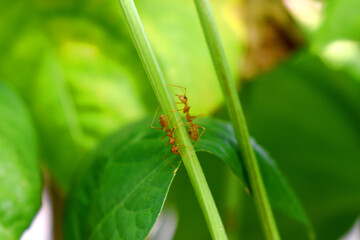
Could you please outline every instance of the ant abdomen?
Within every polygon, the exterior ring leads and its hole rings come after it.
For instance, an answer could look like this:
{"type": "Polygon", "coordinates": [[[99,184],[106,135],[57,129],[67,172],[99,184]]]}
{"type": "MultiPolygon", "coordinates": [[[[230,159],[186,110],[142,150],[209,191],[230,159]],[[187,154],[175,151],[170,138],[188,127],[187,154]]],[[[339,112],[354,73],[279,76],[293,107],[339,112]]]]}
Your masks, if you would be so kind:
{"type": "Polygon", "coordinates": [[[191,125],[188,127],[188,131],[190,138],[196,141],[197,140],[199,135],[199,131],[196,125],[191,125]]]}
{"type": "Polygon", "coordinates": [[[159,122],[160,124],[164,129],[165,132],[167,130],[165,129],[169,126],[169,122],[166,116],[162,114],[160,115],[159,116],[159,122]]]}

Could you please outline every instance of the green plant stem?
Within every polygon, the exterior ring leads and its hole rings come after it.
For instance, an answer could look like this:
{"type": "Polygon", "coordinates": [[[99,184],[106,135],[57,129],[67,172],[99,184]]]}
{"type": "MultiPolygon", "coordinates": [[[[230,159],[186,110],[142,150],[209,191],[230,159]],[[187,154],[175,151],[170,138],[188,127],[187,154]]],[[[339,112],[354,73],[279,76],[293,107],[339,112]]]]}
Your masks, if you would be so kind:
{"type": "Polygon", "coordinates": [[[224,96],[239,146],[244,159],[245,166],[249,177],[251,189],[262,224],[263,228],[268,239],[278,240],[280,237],[264,185],[256,157],[250,143],[249,135],[244,115],[236,89],[220,38],[212,12],[211,7],[208,0],[194,0],[201,23],[212,58],[224,96]]]}
{"type": "MultiPolygon", "coordinates": [[[[145,32],[135,6],[133,0],[118,0],[121,9],[124,15],[127,25],[129,29],[135,46],[149,78],[152,86],[162,108],[173,126],[181,119],[178,113],[173,111],[177,109],[173,97],[168,88],[163,74],[145,32]]],[[[184,126],[179,128],[174,132],[179,145],[188,146],[186,147],[180,147],[181,156],[187,171],[202,210],[210,232],[213,239],[227,239],[225,231],[219,214],[197,157],[193,148],[187,132],[184,126]]]]}

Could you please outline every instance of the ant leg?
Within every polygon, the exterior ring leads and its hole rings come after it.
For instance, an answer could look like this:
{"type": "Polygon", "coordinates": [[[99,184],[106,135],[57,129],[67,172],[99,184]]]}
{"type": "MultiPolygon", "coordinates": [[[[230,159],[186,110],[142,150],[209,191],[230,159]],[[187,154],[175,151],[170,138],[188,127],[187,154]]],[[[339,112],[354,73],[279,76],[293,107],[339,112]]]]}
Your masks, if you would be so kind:
{"type": "Polygon", "coordinates": [[[172,110],[172,112],[183,111],[185,109],[178,109],[176,110],[172,110]]]}
{"type": "Polygon", "coordinates": [[[155,119],[158,111],[160,107],[160,105],[159,105],[156,111],[151,124],[151,128],[156,129],[162,129],[164,128],[156,127],[153,126],[154,122],[155,119]]]}
{"type": "MultiPolygon", "coordinates": [[[[175,127],[171,129],[171,133],[173,133],[178,127],[177,126],[182,120],[182,118],[180,118],[178,122],[173,126],[175,127]]],[[[184,125],[185,125],[185,124],[184,123],[184,125]]],[[[182,126],[183,126],[183,125],[182,124],[182,126]]]]}
{"type": "MultiPolygon", "coordinates": [[[[185,145],[182,145],[178,144],[177,146],[181,147],[185,147],[189,149],[190,150],[191,150],[193,149],[185,145]]],[[[191,155],[193,156],[192,153],[191,155]]]]}
{"type": "Polygon", "coordinates": [[[200,115],[192,116],[191,115],[191,120],[193,120],[197,118],[203,117],[205,115],[203,114],[198,114],[200,115]]]}
{"type": "Polygon", "coordinates": [[[164,139],[164,138],[168,136],[169,135],[167,135],[163,136],[163,137],[158,140],[160,141],[164,139]]]}
{"type": "MultiPolygon", "coordinates": [[[[179,119],[179,120],[175,125],[172,131],[174,131],[178,128],[180,128],[176,126],[182,121],[182,118],[179,119]]],[[[182,125],[179,127],[184,126],[184,124],[182,125]]]]}
{"type": "MultiPolygon", "coordinates": [[[[178,171],[179,167],[177,169],[176,167],[175,170],[173,172],[175,175],[177,171],[178,171]]],[[[180,158],[180,160],[179,165],[180,166],[182,162],[182,158],[180,158]]]]}
{"type": "MultiPolygon", "coordinates": [[[[169,125],[171,121],[173,116],[170,116],[169,120],[168,121],[169,125]]],[[[182,120],[180,119],[176,124],[175,126],[182,120]]],[[[164,128],[164,133],[167,129],[164,128]]],[[[171,112],[175,112],[173,109],[171,112]]],[[[162,129],[162,128],[161,127],[161,129],[162,129]]]]}
{"type": "Polygon", "coordinates": [[[179,145],[179,144],[176,146],[185,147],[191,150],[191,148],[185,145],[179,145]]]}
{"type": "MultiPolygon", "coordinates": [[[[182,127],[191,123],[187,122],[185,122],[185,123],[178,127],[175,126],[174,130],[182,127]]],[[[179,123],[178,121],[177,125],[179,123]]],[[[181,120],[182,120],[182,119],[181,118],[181,120]]]]}
{"type": "Polygon", "coordinates": [[[169,85],[167,86],[176,87],[182,89],[184,91],[184,95],[186,95],[186,89],[187,88],[176,85],[169,85]]]}
{"type": "MultiPolygon", "coordinates": [[[[158,140],[160,141],[169,136],[171,137],[169,138],[172,138],[172,135],[173,133],[176,129],[176,125],[180,124],[178,123],[183,119],[181,119],[176,123],[175,127],[172,129],[171,130],[169,129],[167,129],[168,131],[170,130],[170,136],[169,133],[168,133],[158,140]]],[[[166,142],[166,147],[170,141],[170,139],[169,139],[167,143],[166,142]]]]}
{"type": "Polygon", "coordinates": [[[173,154],[175,153],[171,153],[163,157],[163,161],[164,160],[173,167],[176,168],[175,166],[165,159],[168,157],[173,154]]]}
{"type": "Polygon", "coordinates": [[[202,128],[204,130],[202,132],[197,139],[194,145],[193,146],[194,148],[203,134],[205,132],[206,128],[199,125],[195,125],[198,127],[202,128]]]}

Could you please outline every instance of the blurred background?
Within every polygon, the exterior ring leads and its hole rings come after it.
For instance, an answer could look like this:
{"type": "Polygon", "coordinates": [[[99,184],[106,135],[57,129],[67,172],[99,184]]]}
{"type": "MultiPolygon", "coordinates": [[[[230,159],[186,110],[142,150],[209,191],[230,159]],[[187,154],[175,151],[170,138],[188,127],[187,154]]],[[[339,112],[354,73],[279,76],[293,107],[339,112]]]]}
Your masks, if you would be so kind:
{"type": "MultiPolygon", "coordinates": [[[[245,112],[251,135],[270,152],[302,204],[313,226],[318,239],[359,240],[360,183],[360,0],[212,0],[211,4],[245,112]]],[[[25,0],[0,0],[0,80],[13,88],[21,97],[29,111],[35,127],[44,181],[43,206],[29,230],[24,233],[21,239],[62,239],[62,214],[65,200],[73,178],[84,159],[100,141],[120,127],[154,114],[158,104],[129,35],[116,0],[25,0]]],[[[136,5],[145,28],[168,82],[186,87],[193,113],[228,119],[220,90],[193,2],[189,0],[135,0],[136,5]]],[[[200,155],[208,181],[231,239],[264,239],[251,198],[245,192],[230,171],[216,159],[200,155]]],[[[148,239],[211,239],[185,171],[182,167],[172,186],[163,212],[148,239]]],[[[276,217],[284,239],[307,239],[304,226],[276,212],[276,217]]]]}

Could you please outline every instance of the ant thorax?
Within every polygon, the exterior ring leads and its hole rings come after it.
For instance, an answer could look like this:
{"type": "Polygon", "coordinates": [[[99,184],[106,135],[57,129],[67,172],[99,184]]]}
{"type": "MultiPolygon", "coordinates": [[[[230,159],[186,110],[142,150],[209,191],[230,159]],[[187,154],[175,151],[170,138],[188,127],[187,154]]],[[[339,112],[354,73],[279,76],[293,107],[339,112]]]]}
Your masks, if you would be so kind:
{"type": "Polygon", "coordinates": [[[192,116],[188,113],[190,112],[186,112],[186,118],[187,122],[190,122],[188,123],[192,122],[192,116]]]}
{"type": "Polygon", "coordinates": [[[170,145],[174,145],[175,143],[175,138],[170,138],[169,141],[170,145]]]}
{"type": "Polygon", "coordinates": [[[184,107],[184,111],[182,112],[186,113],[189,113],[190,107],[191,106],[185,105],[184,107]]]}

